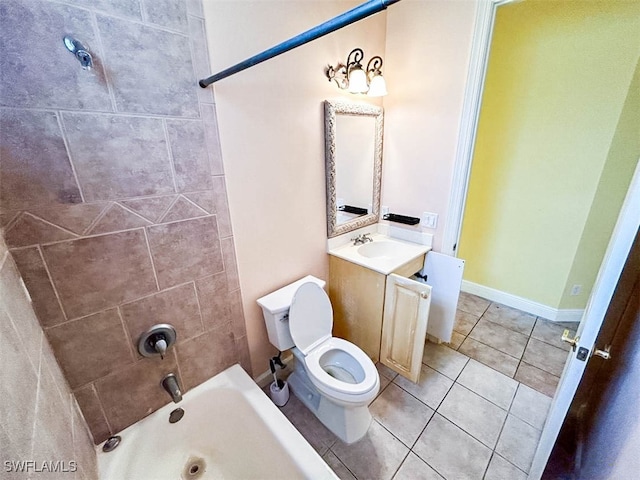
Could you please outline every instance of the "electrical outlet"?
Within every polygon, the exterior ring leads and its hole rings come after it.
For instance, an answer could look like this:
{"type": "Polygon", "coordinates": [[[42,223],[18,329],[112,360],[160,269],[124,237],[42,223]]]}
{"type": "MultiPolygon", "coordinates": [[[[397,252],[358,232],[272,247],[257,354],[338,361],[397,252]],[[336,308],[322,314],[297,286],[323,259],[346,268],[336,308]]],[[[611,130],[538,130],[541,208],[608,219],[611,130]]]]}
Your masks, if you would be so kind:
{"type": "Polygon", "coordinates": [[[581,294],[582,286],[583,285],[577,285],[577,284],[572,286],[570,294],[572,296],[577,296],[581,294]]]}
{"type": "Polygon", "coordinates": [[[421,220],[421,225],[424,227],[433,229],[437,228],[437,224],[438,214],[434,213],[427,212],[423,212],[421,220]]]}
{"type": "Polygon", "coordinates": [[[389,214],[390,208],[387,206],[382,206],[381,209],[381,216],[383,216],[389,214]]]}

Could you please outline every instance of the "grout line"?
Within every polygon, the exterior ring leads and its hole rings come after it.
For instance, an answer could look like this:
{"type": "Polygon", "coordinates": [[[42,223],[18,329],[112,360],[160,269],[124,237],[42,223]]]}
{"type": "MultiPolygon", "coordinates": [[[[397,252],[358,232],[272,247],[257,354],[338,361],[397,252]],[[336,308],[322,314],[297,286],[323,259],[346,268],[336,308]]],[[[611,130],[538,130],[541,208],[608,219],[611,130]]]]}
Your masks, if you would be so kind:
{"type": "Polygon", "coordinates": [[[105,206],[89,225],[85,229],[81,235],[86,238],[86,237],[90,236],[90,232],[94,229],[107,214],[113,208],[114,202],[107,201],[105,206]]]}
{"type": "Polygon", "coordinates": [[[179,193],[176,177],[176,171],[172,148],[171,147],[171,143],[167,124],[167,120],[163,118],[162,121],[164,137],[165,137],[166,147],[172,177],[173,185],[175,193],[179,193]]]}
{"type": "MultiPolygon", "coordinates": [[[[102,209],[83,231],[81,235],[84,237],[88,235],[88,234],[102,218],[106,215],[107,211],[111,208],[112,202],[108,201],[104,201],[105,204],[102,209]]],[[[103,203],[101,202],[95,202],[98,203],[103,203]]]]}
{"type": "Polygon", "coordinates": [[[176,366],[178,377],[181,383],[179,386],[183,394],[186,393],[187,389],[185,387],[185,382],[180,365],[177,352],[178,345],[177,344],[174,348],[173,354],[176,366]]]}
{"type": "Polygon", "coordinates": [[[73,322],[85,319],[89,317],[104,313],[119,307],[118,305],[113,305],[108,307],[94,312],[69,319],[66,321],[52,326],[44,327],[45,332],[53,329],[60,326],[72,323],[73,322]]]}
{"type": "Polygon", "coordinates": [[[175,221],[151,225],[146,227],[142,226],[119,230],[103,233],[81,236],[76,235],[76,238],[66,239],[23,246],[21,247],[11,248],[11,250],[31,247],[36,245],[47,246],[70,242],[80,240],[100,237],[120,233],[124,233],[144,229],[150,227],[168,225],[186,221],[200,220],[200,219],[213,217],[216,215],[207,215],[199,217],[187,219],[183,219],[175,221]]]}
{"type": "MultiPolygon", "coordinates": [[[[160,119],[183,120],[199,121],[202,119],[197,116],[178,116],[166,114],[143,113],[109,110],[97,110],[85,109],[81,110],[73,109],[66,109],[62,107],[50,108],[45,107],[11,106],[0,106],[1,109],[13,110],[58,113],[56,112],[83,115],[103,115],[129,117],[152,119],[160,119]]],[[[205,105],[214,105],[212,104],[206,103],[205,105]]]]}
{"type": "Polygon", "coordinates": [[[119,317],[121,325],[124,331],[125,338],[126,338],[129,349],[131,356],[132,361],[138,361],[138,353],[135,349],[134,345],[135,345],[130,333],[127,322],[126,323],[122,314],[120,306],[116,307],[118,317],[119,317]]]}
{"type": "Polygon", "coordinates": [[[114,202],[114,204],[137,217],[150,224],[153,225],[153,222],[140,214],[131,209],[126,206],[116,202],[114,202]]]}
{"type": "Polygon", "coordinates": [[[151,250],[147,232],[147,228],[143,228],[143,232],[147,249],[149,256],[155,281],[156,283],[157,291],[161,291],[157,274],[155,264],[151,250]]]}
{"type": "Polygon", "coordinates": [[[118,112],[117,101],[115,95],[115,91],[113,87],[113,83],[109,76],[107,65],[112,62],[107,62],[107,51],[106,51],[98,23],[97,18],[97,12],[92,10],[91,13],[91,19],[96,38],[102,57],[98,59],[102,70],[112,108],[112,112],[118,112]]]}
{"type": "MultiPolygon", "coordinates": [[[[42,387],[41,383],[42,375],[42,343],[41,343],[40,348],[39,360],[38,365],[36,372],[37,380],[34,411],[34,416],[32,428],[31,441],[30,458],[33,458],[33,455],[35,447],[35,441],[37,437],[36,426],[38,418],[38,405],[40,397],[42,394],[42,387]]],[[[44,333],[42,333],[41,338],[41,342],[42,342],[42,337],[44,337],[44,333]]]]}
{"type": "Polygon", "coordinates": [[[58,303],[63,315],[65,322],[69,320],[68,316],[65,310],[57,288],[56,287],[52,275],[44,257],[41,245],[36,245],[36,248],[41,260],[51,286],[58,303]]]}
{"type": "Polygon", "coordinates": [[[78,177],[77,171],[74,164],[71,153],[71,150],[67,136],[67,132],[65,127],[63,118],[62,111],[55,111],[56,118],[63,142],[67,156],[68,161],[77,187],[80,195],[80,198],[83,203],[86,201],[82,187],[78,177]]]}
{"type": "Polygon", "coordinates": [[[112,436],[115,432],[107,415],[101,398],[98,392],[94,381],[87,384],[90,385],[91,390],[95,395],[96,400],[97,398],[98,405],[102,414],[110,434],[112,436]]]}
{"type": "Polygon", "coordinates": [[[150,23],[146,9],[144,0],[141,0],[138,2],[141,14],[141,20],[143,24],[145,24],[150,23]]]}
{"type": "MultiPolygon", "coordinates": [[[[64,227],[55,224],[47,220],[41,218],[25,210],[22,215],[23,216],[27,215],[35,219],[55,228],[63,231],[68,234],[73,235],[74,238],[61,240],[62,241],[68,241],[77,239],[81,237],[81,236],[70,230],[64,227]]],[[[25,246],[30,246],[29,244],[25,246]]]]}
{"type": "MultiPolygon", "coordinates": [[[[171,201],[168,207],[164,210],[159,218],[158,223],[156,223],[156,225],[160,224],[164,224],[162,222],[173,208],[178,202],[179,201],[181,196],[180,194],[176,194],[175,198],[171,201]]],[[[167,222],[166,224],[170,223],[174,223],[175,221],[173,222],[167,222]]],[[[182,219],[178,221],[181,221],[186,219],[182,219]]]]}
{"type": "Polygon", "coordinates": [[[162,223],[162,221],[177,202],[180,198],[180,194],[176,193],[171,194],[175,196],[168,205],[160,214],[157,221],[154,222],[154,225],[160,225],[172,223],[175,223],[175,221],[173,222],[162,223]]]}
{"type": "Polygon", "coordinates": [[[17,220],[23,212],[24,211],[17,210],[19,211],[15,211],[13,217],[8,220],[4,227],[0,227],[0,230],[4,229],[5,233],[6,232],[11,229],[16,222],[17,220]]]}
{"type": "Polygon", "coordinates": [[[204,315],[202,314],[202,310],[200,301],[197,287],[194,279],[189,283],[192,283],[198,308],[198,310],[200,317],[200,322],[202,327],[202,331],[205,332],[206,330],[204,323],[204,315]]]}
{"type": "MultiPolygon", "coordinates": [[[[198,209],[205,213],[203,214],[206,215],[211,215],[210,213],[205,210],[193,201],[185,196],[184,194],[179,195],[198,209]]],[[[200,218],[198,217],[193,217],[196,218],[200,218]]]]}

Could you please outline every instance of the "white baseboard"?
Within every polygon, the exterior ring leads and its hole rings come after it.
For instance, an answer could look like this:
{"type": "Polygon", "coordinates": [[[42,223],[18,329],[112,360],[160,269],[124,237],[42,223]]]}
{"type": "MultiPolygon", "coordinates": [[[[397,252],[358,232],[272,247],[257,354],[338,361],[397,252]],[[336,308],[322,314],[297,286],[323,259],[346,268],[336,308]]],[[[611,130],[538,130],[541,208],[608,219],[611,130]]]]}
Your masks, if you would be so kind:
{"type": "Polygon", "coordinates": [[[525,312],[540,317],[556,322],[580,322],[584,313],[584,309],[558,309],[511,294],[495,289],[465,280],[462,281],[461,290],[464,292],[476,295],[484,298],[525,312]]]}

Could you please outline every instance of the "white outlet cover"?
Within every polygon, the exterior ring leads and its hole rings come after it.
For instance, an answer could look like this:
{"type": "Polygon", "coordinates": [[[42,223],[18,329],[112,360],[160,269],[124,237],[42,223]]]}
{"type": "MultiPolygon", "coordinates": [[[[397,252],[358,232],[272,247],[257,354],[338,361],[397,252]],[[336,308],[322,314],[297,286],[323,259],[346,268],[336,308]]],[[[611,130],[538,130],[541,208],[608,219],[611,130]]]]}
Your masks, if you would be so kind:
{"type": "Polygon", "coordinates": [[[434,229],[437,228],[437,224],[438,214],[429,212],[423,212],[421,220],[421,224],[423,227],[430,228],[434,229]]]}

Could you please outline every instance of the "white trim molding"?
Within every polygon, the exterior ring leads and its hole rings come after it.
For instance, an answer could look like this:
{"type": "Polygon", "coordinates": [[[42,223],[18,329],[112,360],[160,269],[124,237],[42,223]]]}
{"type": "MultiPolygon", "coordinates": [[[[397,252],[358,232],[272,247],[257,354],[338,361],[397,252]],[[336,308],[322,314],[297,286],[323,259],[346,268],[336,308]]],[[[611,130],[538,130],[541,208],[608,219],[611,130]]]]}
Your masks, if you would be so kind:
{"type": "Polygon", "coordinates": [[[442,253],[456,257],[457,244],[460,236],[476,136],[489,57],[495,17],[497,8],[502,5],[512,3],[518,0],[478,0],[472,39],[470,58],[458,137],[447,219],[443,234],[442,253]]]}
{"type": "Polygon", "coordinates": [[[463,279],[461,289],[464,292],[476,295],[491,301],[499,303],[554,322],[580,322],[584,313],[584,309],[558,309],[521,297],[489,287],[465,280],[463,279]]]}

